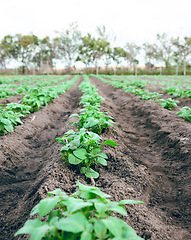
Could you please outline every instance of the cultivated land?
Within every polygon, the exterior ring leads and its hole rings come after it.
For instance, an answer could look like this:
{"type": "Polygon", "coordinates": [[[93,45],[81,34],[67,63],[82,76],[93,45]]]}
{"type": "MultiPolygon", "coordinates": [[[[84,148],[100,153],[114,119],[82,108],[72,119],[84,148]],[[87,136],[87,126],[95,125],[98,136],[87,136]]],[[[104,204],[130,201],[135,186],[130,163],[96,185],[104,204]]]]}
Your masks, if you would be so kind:
{"type": "MultiPolygon", "coordinates": [[[[102,151],[108,155],[107,166],[96,166],[95,170],[99,173],[99,178],[95,179],[95,184],[104,192],[112,196],[112,200],[117,201],[124,199],[134,199],[143,201],[145,205],[127,205],[128,217],[122,217],[126,222],[135,229],[138,235],[144,239],[159,240],[180,240],[191,239],[191,234],[189,230],[191,217],[190,210],[190,192],[191,124],[176,114],[179,108],[186,106],[191,107],[191,97],[178,97],[179,102],[177,107],[170,111],[161,107],[159,102],[151,100],[147,101],[140,99],[140,95],[136,95],[131,92],[126,92],[120,88],[115,88],[111,85],[98,79],[94,76],[90,76],[91,83],[97,87],[99,94],[106,100],[101,103],[103,111],[113,118],[117,126],[110,127],[109,130],[104,131],[101,135],[103,141],[110,139],[117,143],[119,147],[104,146],[102,151]]],[[[90,180],[85,178],[75,166],[68,166],[64,161],[60,152],[61,144],[54,140],[62,135],[72,127],[66,125],[71,122],[70,115],[74,113],[79,113],[82,107],[79,103],[82,93],[78,87],[84,77],[80,77],[73,86],[46,106],[36,112],[28,114],[23,120],[24,124],[17,126],[14,132],[0,137],[0,167],[1,171],[0,186],[0,239],[14,239],[13,235],[20,228],[29,217],[31,209],[43,198],[47,197],[47,192],[60,188],[68,194],[74,193],[77,180],[84,184],[91,184],[90,180]]],[[[171,95],[167,94],[161,87],[166,85],[151,77],[142,77],[143,81],[148,79],[147,89],[163,94],[160,98],[166,99],[170,97],[176,99],[171,95]]],[[[0,100],[3,104],[20,100],[20,95],[0,100]]],[[[188,77],[184,79],[180,77],[181,84],[186,90],[191,83],[188,77]]],[[[28,239],[20,235],[17,239],[28,239]]],[[[103,79],[111,80],[102,75],[103,79]]]]}

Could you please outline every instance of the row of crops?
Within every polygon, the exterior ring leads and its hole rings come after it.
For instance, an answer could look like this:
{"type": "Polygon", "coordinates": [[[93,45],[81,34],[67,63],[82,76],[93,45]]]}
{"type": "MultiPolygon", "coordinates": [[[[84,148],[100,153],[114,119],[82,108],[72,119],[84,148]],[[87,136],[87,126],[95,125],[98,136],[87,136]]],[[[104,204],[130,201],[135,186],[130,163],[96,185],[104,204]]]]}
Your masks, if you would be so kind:
{"type": "Polygon", "coordinates": [[[80,170],[80,174],[85,175],[85,178],[91,178],[92,186],[88,186],[84,185],[78,181],[77,185],[79,189],[75,193],[70,196],[66,195],[60,188],[48,193],[49,197],[42,200],[32,209],[31,216],[38,214],[37,218],[32,220],[28,220],[25,224],[15,235],[26,234],[30,234],[32,239],[38,240],[42,239],[80,239],[84,240],[99,239],[141,239],[131,227],[126,222],[119,218],[112,216],[112,213],[117,213],[127,217],[127,213],[124,205],[129,204],[142,203],[141,201],[129,200],[123,200],[116,202],[110,200],[110,196],[102,192],[95,184],[94,179],[99,177],[99,173],[95,170],[95,166],[107,166],[107,155],[102,152],[102,145],[118,146],[115,142],[111,140],[102,141],[100,134],[114,124],[112,117],[108,116],[106,112],[100,112],[101,102],[105,99],[98,95],[96,87],[91,84],[88,77],[84,75],[84,80],[79,87],[83,94],[80,102],[83,106],[79,114],[74,114],[69,117],[75,117],[76,121],[70,123],[73,129],[66,132],[62,138],[55,139],[62,144],[61,152],[64,160],[70,165],[74,165],[80,170]]]}
{"type": "Polygon", "coordinates": [[[27,92],[31,91],[36,88],[43,87],[51,85],[56,84],[63,81],[69,77],[67,74],[66,76],[60,77],[50,76],[48,79],[43,77],[34,77],[30,79],[23,81],[20,82],[16,84],[14,83],[4,83],[0,85],[0,99],[6,98],[8,97],[15,96],[19,94],[23,94],[27,92]]]}
{"type": "Polygon", "coordinates": [[[16,125],[21,124],[23,123],[21,119],[25,117],[27,114],[32,113],[39,110],[41,107],[45,106],[49,103],[55,98],[56,98],[61,94],[62,94],[69,88],[74,84],[79,77],[78,75],[77,75],[72,78],[74,79],[64,82],[62,81],[65,80],[68,76],[56,79],[56,80],[52,79],[48,79],[48,80],[44,82],[43,87],[35,86],[29,89],[28,90],[21,100],[17,103],[9,103],[0,107],[0,134],[5,134],[8,132],[13,132],[16,125]],[[53,86],[47,86],[52,84],[54,81],[54,83],[63,82],[61,83],[60,84],[53,86]]]}
{"type": "MultiPolygon", "coordinates": [[[[166,108],[164,109],[172,110],[178,106],[179,100],[176,100],[177,97],[182,98],[186,98],[191,99],[191,85],[189,79],[187,82],[183,82],[180,80],[176,81],[173,79],[174,80],[167,82],[169,81],[163,79],[163,81],[162,85],[166,84],[166,87],[160,87],[160,90],[169,95],[173,95],[173,98],[169,97],[165,99],[164,100],[163,95],[164,94],[153,91],[149,91],[147,84],[151,82],[147,79],[143,79],[139,77],[131,77],[133,76],[126,78],[117,78],[109,76],[104,75],[102,76],[93,75],[91,76],[95,77],[104,82],[110,84],[116,88],[121,88],[127,92],[130,92],[138,96],[139,96],[140,99],[145,100],[152,100],[156,102],[160,103],[161,107],[166,108]]],[[[181,108],[180,107],[177,113],[177,114],[186,120],[186,121],[191,122],[191,109],[189,106],[185,106],[181,108]]],[[[152,87],[155,83],[152,82],[152,87]]]]}

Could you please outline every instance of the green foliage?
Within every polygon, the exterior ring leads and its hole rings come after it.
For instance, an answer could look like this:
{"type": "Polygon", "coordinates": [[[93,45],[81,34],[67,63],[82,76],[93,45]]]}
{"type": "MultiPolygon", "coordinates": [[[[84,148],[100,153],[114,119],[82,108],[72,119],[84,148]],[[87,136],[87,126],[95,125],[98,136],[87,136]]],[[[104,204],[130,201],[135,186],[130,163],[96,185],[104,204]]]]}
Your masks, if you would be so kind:
{"type": "Polygon", "coordinates": [[[98,239],[103,240],[109,239],[132,240],[141,240],[142,238],[138,237],[135,231],[124,221],[110,215],[114,212],[127,216],[127,213],[124,206],[126,204],[138,203],[141,204],[144,202],[131,200],[123,200],[119,202],[114,202],[109,200],[110,196],[100,191],[100,189],[96,187],[88,186],[81,184],[78,180],[77,184],[79,188],[75,193],[68,197],[66,193],[58,189],[48,193],[49,197],[41,200],[39,204],[34,207],[31,213],[31,216],[38,214],[38,218],[32,220],[28,220],[22,228],[16,232],[15,236],[22,234],[29,234],[31,240],[39,240],[43,239],[48,240],[52,239],[59,240],[65,239],[68,240],[94,240],[98,239]]]}
{"type": "Polygon", "coordinates": [[[40,88],[34,88],[25,95],[22,100],[21,99],[22,104],[14,103],[7,104],[5,108],[0,107],[0,134],[5,134],[8,132],[13,132],[14,129],[16,125],[21,124],[22,124],[21,117],[24,117],[31,112],[37,111],[38,110],[43,106],[47,105],[50,102],[56,97],[60,94],[64,93],[68,88],[72,86],[79,77],[79,75],[77,75],[71,80],[55,86],[44,88],[46,87],[40,88]]]}
{"type": "Polygon", "coordinates": [[[99,174],[94,170],[90,167],[94,165],[100,164],[107,167],[107,163],[106,159],[108,158],[105,154],[101,152],[102,148],[101,146],[105,144],[115,146],[117,145],[112,141],[107,141],[104,143],[100,143],[101,137],[97,134],[90,131],[88,131],[84,128],[81,128],[80,130],[76,132],[72,130],[67,131],[63,137],[64,138],[57,138],[56,141],[60,142],[65,146],[61,148],[61,152],[63,155],[63,159],[70,164],[74,165],[78,165],[82,174],[86,174],[84,175],[88,178],[94,177],[92,178],[98,178],[99,174]]]}
{"type": "Polygon", "coordinates": [[[31,106],[31,112],[34,112],[38,110],[43,106],[45,106],[49,104],[53,99],[58,97],[58,95],[62,94],[70,87],[74,84],[79,77],[79,75],[76,75],[72,80],[64,82],[64,83],[55,86],[47,87],[36,87],[34,88],[30,91],[23,97],[22,102],[23,103],[27,105],[31,106]]]}
{"type": "Polygon", "coordinates": [[[191,122],[191,108],[190,108],[187,106],[184,107],[178,110],[181,110],[178,112],[176,113],[187,121],[190,122],[191,122]]]}
{"type": "Polygon", "coordinates": [[[7,104],[5,108],[3,109],[7,111],[13,111],[11,112],[18,113],[16,114],[20,117],[23,117],[28,114],[30,113],[30,108],[31,110],[30,106],[22,104],[16,103],[11,103],[7,104]]]}
{"type": "Polygon", "coordinates": [[[94,86],[91,85],[88,77],[84,75],[84,80],[79,86],[84,93],[81,99],[81,104],[85,105],[80,114],[73,114],[69,117],[77,117],[78,121],[69,123],[76,126],[78,130],[76,133],[73,129],[69,131],[61,138],[55,139],[60,142],[65,146],[60,149],[63,155],[63,159],[69,164],[78,165],[81,173],[85,175],[88,178],[98,178],[100,174],[90,167],[99,164],[107,167],[107,156],[101,152],[102,148],[101,146],[105,144],[113,146],[118,146],[114,141],[109,140],[104,143],[100,143],[101,138],[98,134],[102,133],[103,129],[107,129],[108,127],[113,125],[112,117],[106,116],[104,112],[99,111],[101,101],[103,101],[102,97],[98,95],[97,90],[94,86]]]}
{"type": "Polygon", "coordinates": [[[0,134],[5,134],[8,132],[13,132],[14,129],[16,125],[20,124],[24,124],[23,123],[20,118],[25,116],[30,113],[30,106],[24,105],[25,104],[12,103],[8,103],[4,109],[0,107],[0,134]]]}
{"type": "Polygon", "coordinates": [[[14,129],[16,125],[20,124],[24,124],[23,123],[20,118],[20,117],[24,117],[29,111],[29,109],[30,107],[19,104],[9,103],[4,109],[0,108],[0,135],[5,134],[8,132],[13,132],[14,129]]]}
{"type": "MultiPolygon", "coordinates": [[[[102,81],[110,84],[116,88],[121,88],[125,90],[126,92],[130,92],[138,96],[142,99],[145,100],[153,100],[156,102],[158,102],[161,95],[161,94],[154,92],[150,92],[146,89],[142,89],[146,86],[147,82],[145,82],[138,80],[133,80],[129,82],[127,80],[119,79],[121,80],[116,80],[115,78],[108,76],[106,77],[108,78],[113,81],[110,81],[106,79],[101,76],[93,75],[95,77],[102,81]]],[[[105,77],[107,76],[103,76],[105,77]]]]}
{"type": "Polygon", "coordinates": [[[187,91],[176,86],[173,86],[169,87],[165,89],[165,93],[170,94],[168,95],[173,95],[175,97],[183,97],[187,95],[187,91]]]}
{"type": "Polygon", "coordinates": [[[34,112],[38,110],[43,106],[48,105],[48,103],[52,101],[54,98],[58,97],[57,93],[51,88],[35,88],[30,91],[23,97],[22,102],[23,103],[27,105],[31,106],[31,112],[34,112]]]}
{"type": "Polygon", "coordinates": [[[170,98],[165,99],[167,100],[163,99],[160,99],[161,102],[162,100],[161,106],[166,109],[171,110],[175,107],[177,107],[177,103],[178,103],[180,102],[170,98]]]}
{"type": "Polygon", "coordinates": [[[79,129],[83,127],[95,133],[101,134],[103,131],[103,130],[108,128],[114,124],[115,125],[116,125],[113,121],[111,116],[107,116],[105,112],[101,112],[99,111],[95,108],[90,105],[89,107],[82,109],[80,115],[76,114],[71,115],[70,117],[75,116],[77,117],[78,121],[71,123],[74,124],[79,129]]]}

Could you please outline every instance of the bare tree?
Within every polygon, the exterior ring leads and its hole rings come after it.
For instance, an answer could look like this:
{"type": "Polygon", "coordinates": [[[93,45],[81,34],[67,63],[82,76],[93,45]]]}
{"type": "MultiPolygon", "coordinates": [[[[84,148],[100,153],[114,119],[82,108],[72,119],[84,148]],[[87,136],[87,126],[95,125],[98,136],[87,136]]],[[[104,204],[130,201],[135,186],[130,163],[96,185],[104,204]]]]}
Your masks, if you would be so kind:
{"type": "Polygon", "coordinates": [[[56,44],[56,49],[55,49],[57,52],[57,58],[62,60],[66,65],[69,69],[70,68],[75,64],[77,56],[78,56],[79,46],[81,43],[81,33],[78,29],[78,25],[75,23],[73,23],[69,25],[69,28],[62,32],[57,32],[58,36],[58,37],[54,39],[54,41],[56,44]]]}
{"type": "Polygon", "coordinates": [[[186,61],[188,56],[191,52],[191,38],[189,37],[184,37],[184,39],[180,40],[179,36],[178,38],[174,39],[171,40],[172,44],[176,47],[176,51],[174,53],[177,58],[178,56],[177,62],[181,57],[183,60],[183,71],[185,76],[186,74],[186,61]]]}
{"type": "Polygon", "coordinates": [[[125,59],[129,62],[130,68],[131,70],[134,65],[135,76],[137,73],[137,66],[139,62],[137,58],[138,54],[140,53],[141,47],[137,45],[134,43],[126,43],[125,47],[124,48],[126,52],[126,54],[125,59]]]}

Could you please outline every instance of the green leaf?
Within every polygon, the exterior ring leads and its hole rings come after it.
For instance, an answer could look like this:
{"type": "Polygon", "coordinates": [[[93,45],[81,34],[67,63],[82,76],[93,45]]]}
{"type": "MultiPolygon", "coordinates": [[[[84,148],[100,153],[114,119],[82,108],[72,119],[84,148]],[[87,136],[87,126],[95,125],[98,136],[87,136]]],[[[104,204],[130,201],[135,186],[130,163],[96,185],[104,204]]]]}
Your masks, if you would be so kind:
{"type": "Polygon", "coordinates": [[[85,128],[90,128],[98,124],[99,122],[100,121],[96,119],[93,117],[89,117],[87,120],[87,121],[84,125],[85,128]]]}
{"type": "Polygon", "coordinates": [[[59,196],[55,196],[53,197],[49,197],[44,199],[40,201],[38,209],[39,209],[39,216],[42,217],[48,214],[57,204],[60,200],[60,197],[59,196]]]}
{"type": "MultiPolygon", "coordinates": [[[[81,193],[79,195],[79,190],[78,192],[78,196],[80,195],[81,198],[89,199],[93,199],[88,197],[90,197],[90,193],[89,195],[90,192],[92,197],[93,194],[93,198],[96,198],[98,196],[102,198],[110,198],[111,196],[102,192],[98,187],[88,186],[83,184],[78,181],[77,180],[77,184],[76,184],[79,188],[81,193]],[[84,196],[87,195],[87,198],[84,196]],[[82,194],[85,193],[85,195],[82,194]]],[[[74,195],[75,197],[75,194],[74,195]]]]}
{"type": "Polygon", "coordinates": [[[80,146],[80,140],[78,139],[74,139],[76,140],[71,141],[69,145],[70,145],[70,149],[74,150],[75,149],[80,146]]]}
{"type": "Polygon", "coordinates": [[[102,221],[99,220],[95,223],[94,228],[95,234],[98,239],[104,239],[105,233],[106,235],[107,229],[105,225],[104,225],[102,221]]]}
{"type": "Polygon", "coordinates": [[[69,118],[74,117],[74,116],[78,118],[79,118],[79,115],[75,113],[71,115],[70,114],[69,118]]]}
{"type": "Polygon", "coordinates": [[[78,149],[74,151],[73,150],[73,154],[76,155],[74,156],[82,160],[84,160],[86,157],[87,153],[86,149],[82,148],[81,148],[79,149],[78,149]]]}
{"type": "Polygon", "coordinates": [[[55,190],[48,192],[48,194],[49,196],[53,194],[53,195],[66,196],[67,196],[65,192],[60,189],[55,189],[55,190]]]}
{"type": "Polygon", "coordinates": [[[68,205],[67,206],[67,210],[69,214],[70,214],[74,212],[89,206],[92,206],[92,203],[90,202],[84,202],[83,200],[74,198],[70,198],[70,201],[68,205]]]}
{"type": "Polygon", "coordinates": [[[107,204],[101,203],[95,203],[94,205],[100,217],[103,218],[108,217],[106,216],[109,215],[104,213],[108,210],[108,208],[107,204]]]}
{"type": "Polygon", "coordinates": [[[90,153],[91,156],[97,155],[101,150],[101,147],[97,146],[93,148],[90,153]]]}
{"type": "Polygon", "coordinates": [[[104,166],[107,166],[107,162],[104,158],[98,157],[97,160],[97,162],[104,166]]]}
{"type": "Polygon", "coordinates": [[[124,206],[119,206],[119,203],[115,202],[110,202],[109,205],[109,210],[115,212],[116,212],[125,216],[127,216],[127,214],[126,210],[124,206]]]}
{"type": "Polygon", "coordinates": [[[70,130],[65,133],[66,135],[75,134],[75,131],[71,129],[72,130],[70,130]]]}
{"type": "Polygon", "coordinates": [[[32,210],[30,214],[30,216],[34,215],[38,213],[39,213],[39,204],[37,204],[32,210]]]}
{"type": "Polygon", "coordinates": [[[54,225],[60,230],[62,230],[68,232],[77,233],[85,231],[87,223],[88,224],[89,224],[87,220],[83,214],[79,212],[71,215],[66,218],[61,219],[54,225]]]}
{"type": "Polygon", "coordinates": [[[13,130],[14,132],[13,127],[11,123],[9,124],[4,126],[5,129],[9,132],[13,132],[13,130]]]}
{"type": "Polygon", "coordinates": [[[81,240],[92,240],[92,234],[90,232],[86,231],[82,232],[80,239],[81,240]]]}
{"type": "Polygon", "coordinates": [[[99,156],[103,158],[108,159],[107,155],[103,153],[98,153],[98,157],[99,156]]]}
{"type": "Polygon", "coordinates": [[[1,132],[4,128],[4,123],[3,125],[0,121],[0,130],[1,132]]]}
{"type": "Polygon", "coordinates": [[[122,240],[130,239],[133,240],[144,240],[138,236],[137,235],[135,231],[128,225],[122,220],[114,217],[111,217],[111,216],[106,219],[101,220],[109,230],[109,231],[116,237],[111,239],[122,240]]]}
{"type": "Polygon", "coordinates": [[[66,150],[70,150],[69,149],[68,143],[66,146],[62,147],[60,151],[63,152],[68,151],[66,150]]]}
{"type": "Polygon", "coordinates": [[[84,171],[84,173],[87,178],[92,178],[90,177],[97,178],[99,177],[99,173],[90,168],[86,168],[84,166],[82,171],[84,171]]]}
{"type": "Polygon", "coordinates": [[[98,134],[88,131],[88,133],[91,138],[97,142],[100,141],[101,138],[98,134]]]}
{"type": "Polygon", "coordinates": [[[119,203],[119,205],[130,204],[135,204],[139,203],[140,204],[144,204],[144,202],[135,200],[121,200],[119,203]]]}
{"type": "Polygon", "coordinates": [[[118,220],[119,220],[119,219],[112,217],[108,217],[107,219],[103,219],[102,221],[106,227],[108,229],[109,229],[110,232],[115,236],[121,237],[122,235],[122,227],[119,225],[121,225],[120,222],[116,221],[118,220]]]}
{"type": "Polygon", "coordinates": [[[101,145],[107,145],[105,144],[113,146],[118,146],[114,141],[110,140],[106,140],[103,144],[102,142],[101,145]]]}
{"type": "Polygon", "coordinates": [[[42,223],[40,219],[36,219],[34,220],[28,220],[23,227],[16,232],[15,237],[19,235],[20,234],[31,234],[30,240],[41,240],[46,234],[46,233],[50,231],[52,227],[49,226],[48,223],[43,222],[42,223]]]}
{"type": "Polygon", "coordinates": [[[72,154],[69,154],[68,160],[70,164],[72,164],[77,165],[83,161],[83,160],[76,157],[72,154]]]}

